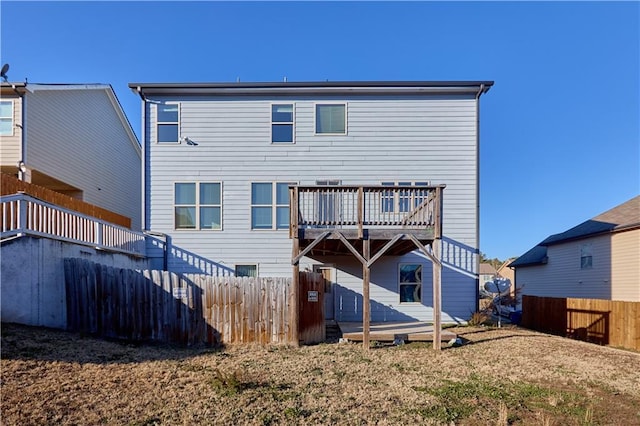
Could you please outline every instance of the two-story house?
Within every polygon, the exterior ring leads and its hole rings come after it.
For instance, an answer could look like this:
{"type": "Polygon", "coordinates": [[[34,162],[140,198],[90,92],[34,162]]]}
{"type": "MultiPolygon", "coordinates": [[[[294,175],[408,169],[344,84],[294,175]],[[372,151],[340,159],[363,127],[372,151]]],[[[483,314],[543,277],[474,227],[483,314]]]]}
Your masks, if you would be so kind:
{"type": "Polygon", "coordinates": [[[3,82],[1,86],[0,113],[0,162],[2,173],[17,177],[21,180],[105,209],[129,219],[127,222],[132,229],[140,229],[141,169],[141,147],[111,86],[107,84],[44,84],[3,82]]]}
{"type": "Polygon", "coordinates": [[[363,278],[370,274],[371,321],[433,320],[432,259],[416,246],[441,240],[442,318],[444,322],[465,321],[475,309],[478,282],[479,130],[479,98],[493,86],[493,81],[408,82],[371,82],[193,83],[132,83],[128,85],[143,101],[143,228],[167,243],[148,247],[148,252],[171,271],[252,276],[291,276],[293,263],[301,269],[321,271],[326,276],[325,317],[343,321],[360,321],[363,317],[363,278]]]}
{"type": "Polygon", "coordinates": [[[565,231],[548,237],[511,263],[510,267],[515,269],[518,285],[524,295],[543,297],[598,299],[640,302],[640,195],[631,199],[565,231]]]}

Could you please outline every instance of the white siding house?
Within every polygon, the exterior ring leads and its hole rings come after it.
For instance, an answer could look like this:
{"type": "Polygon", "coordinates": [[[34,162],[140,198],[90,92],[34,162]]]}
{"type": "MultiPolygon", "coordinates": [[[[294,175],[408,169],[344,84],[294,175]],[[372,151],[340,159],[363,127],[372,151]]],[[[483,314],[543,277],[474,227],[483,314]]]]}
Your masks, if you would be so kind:
{"type": "MultiPolygon", "coordinates": [[[[292,276],[292,243],[289,232],[289,185],[326,185],[338,188],[361,185],[411,186],[446,185],[442,201],[443,237],[442,313],[444,321],[465,321],[476,308],[478,273],[478,186],[479,98],[494,82],[350,82],[286,83],[239,83],[173,84],[129,83],[130,87],[143,101],[144,229],[167,241],[166,259],[160,261],[171,271],[270,276],[292,276]]],[[[417,251],[396,256],[385,256],[371,267],[371,321],[432,320],[431,261],[417,251]],[[412,291],[409,297],[400,296],[403,291],[412,291]]],[[[301,260],[300,269],[322,269],[333,284],[326,302],[326,316],[345,321],[362,320],[362,266],[354,257],[315,253],[301,260]]],[[[397,198],[385,200],[398,211],[405,200],[397,198]]],[[[162,243],[149,247],[149,254],[161,256],[162,243]]],[[[336,198],[318,198],[318,202],[333,206],[336,198]]]]}
{"type": "Polygon", "coordinates": [[[640,195],[610,210],[580,224],[560,234],[552,235],[514,261],[509,267],[515,268],[518,287],[522,289],[522,295],[545,297],[600,299],[624,301],[640,301],[640,195]]]}
{"type": "Polygon", "coordinates": [[[0,158],[3,173],[18,176],[19,164],[23,167],[20,178],[26,181],[81,200],[130,218],[132,229],[141,229],[140,211],[141,187],[141,147],[110,85],[100,84],[55,84],[5,83],[1,85],[2,93],[0,116],[2,131],[0,138],[0,158]]]}

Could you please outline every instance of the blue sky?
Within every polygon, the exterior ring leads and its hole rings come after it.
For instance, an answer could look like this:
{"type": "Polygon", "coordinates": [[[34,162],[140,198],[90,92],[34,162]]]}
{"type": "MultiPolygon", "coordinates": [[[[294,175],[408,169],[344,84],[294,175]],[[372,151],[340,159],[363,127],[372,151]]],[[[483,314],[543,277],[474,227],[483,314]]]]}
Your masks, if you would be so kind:
{"type": "Polygon", "coordinates": [[[9,80],[39,83],[111,83],[137,134],[140,128],[140,99],[127,88],[128,82],[206,82],[253,81],[382,80],[495,80],[495,85],[481,100],[481,187],[480,250],[490,257],[506,258],[520,255],[549,235],[560,232],[640,194],[640,2],[331,2],[13,2],[4,0],[1,4],[0,62],[10,64],[9,80]]]}

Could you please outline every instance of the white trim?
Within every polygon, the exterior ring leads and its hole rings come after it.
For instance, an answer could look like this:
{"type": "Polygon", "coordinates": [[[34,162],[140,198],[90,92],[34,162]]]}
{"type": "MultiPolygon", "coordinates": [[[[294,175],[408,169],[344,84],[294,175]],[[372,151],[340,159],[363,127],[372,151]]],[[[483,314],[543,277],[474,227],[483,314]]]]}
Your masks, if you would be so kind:
{"type": "Polygon", "coordinates": [[[296,143],[296,102],[271,102],[269,110],[270,118],[270,141],[271,145],[288,145],[296,143]],[[288,124],[292,124],[292,142],[273,142],[273,128],[274,124],[279,125],[288,124]],[[273,122],[273,105],[292,105],[292,122],[273,122]]]}
{"type": "Polygon", "coordinates": [[[11,118],[11,134],[0,134],[0,136],[8,137],[12,137],[15,136],[16,117],[15,116],[15,99],[11,98],[7,99],[2,98],[4,99],[0,99],[0,102],[10,102],[11,104],[11,113],[9,117],[4,117],[0,116],[0,118],[11,118]]]}
{"type": "Polygon", "coordinates": [[[154,104],[155,108],[154,125],[153,124],[155,139],[155,144],[160,145],[172,145],[181,144],[181,102],[173,101],[166,102],[162,102],[158,104],[154,104]],[[178,117],[177,119],[177,123],[172,121],[170,122],[158,121],[158,109],[159,105],[177,105],[178,110],[177,113],[178,117]],[[178,133],[177,137],[177,141],[165,141],[161,142],[159,141],[158,128],[159,125],[167,125],[170,124],[177,124],[178,133]]]}
{"type": "Polygon", "coordinates": [[[172,198],[171,209],[173,226],[173,230],[178,232],[191,231],[220,232],[224,230],[224,218],[223,181],[211,181],[207,180],[203,181],[195,181],[172,181],[172,198]],[[220,207],[220,228],[200,228],[200,207],[220,207]],[[192,205],[195,209],[195,228],[176,228],[175,211],[175,207],[191,207],[192,205]],[[220,184],[220,204],[200,204],[200,184],[220,184]],[[176,192],[176,184],[195,184],[196,188],[195,193],[195,204],[176,204],[175,200],[176,192]]]}
{"type": "Polygon", "coordinates": [[[348,103],[345,101],[337,101],[333,102],[327,101],[321,102],[314,102],[313,107],[313,123],[314,135],[319,136],[346,136],[348,133],[348,103]],[[338,106],[340,105],[344,105],[344,133],[317,133],[317,107],[322,105],[334,105],[338,106]]]}

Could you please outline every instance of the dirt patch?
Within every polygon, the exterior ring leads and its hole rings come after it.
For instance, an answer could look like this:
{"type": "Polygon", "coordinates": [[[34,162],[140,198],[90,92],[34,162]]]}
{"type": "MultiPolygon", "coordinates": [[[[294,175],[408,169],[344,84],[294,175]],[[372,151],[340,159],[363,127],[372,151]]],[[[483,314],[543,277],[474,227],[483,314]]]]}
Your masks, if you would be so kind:
{"type": "Polygon", "coordinates": [[[64,332],[6,324],[2,326],[1,380],[2,388],[2,423],[8,425],[51,424],[126,424],[130,425],[179,424],[441,424],[479,425],[494,424],[553,425],[640,424],[640,354],[514,328],[498,329],[471,327],[453,329],[466,344],[435,353],[428,344],[417,343],[400,346],[378,345],[369,351],[356,344],[326,344],[297,348],[282,346],[233,346],[223,350],[178,348],[110,342],[64,332]]]}

